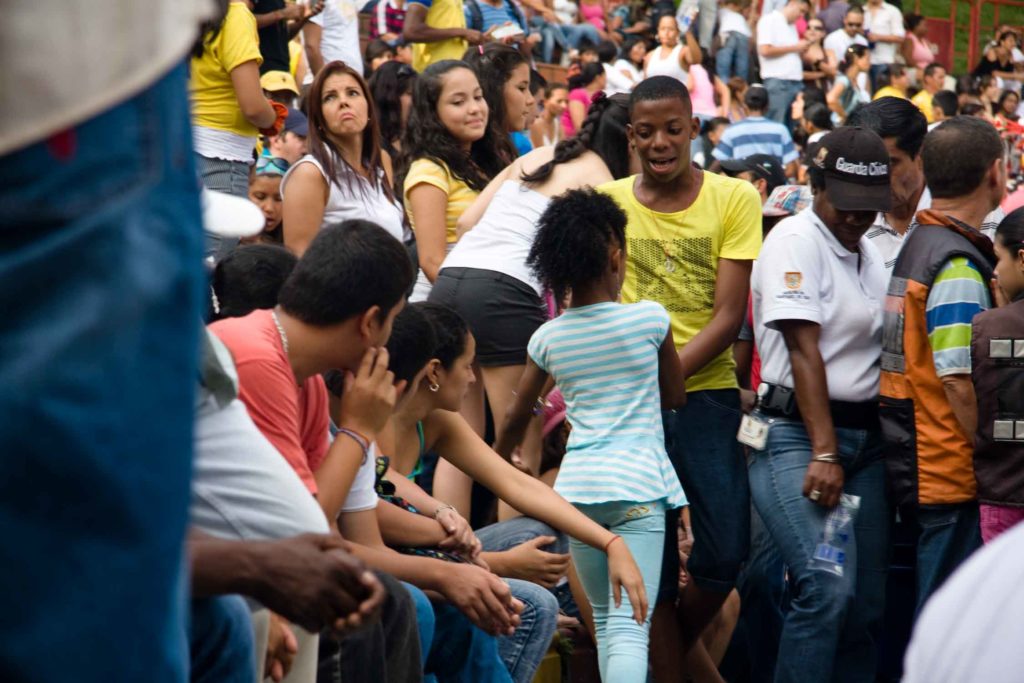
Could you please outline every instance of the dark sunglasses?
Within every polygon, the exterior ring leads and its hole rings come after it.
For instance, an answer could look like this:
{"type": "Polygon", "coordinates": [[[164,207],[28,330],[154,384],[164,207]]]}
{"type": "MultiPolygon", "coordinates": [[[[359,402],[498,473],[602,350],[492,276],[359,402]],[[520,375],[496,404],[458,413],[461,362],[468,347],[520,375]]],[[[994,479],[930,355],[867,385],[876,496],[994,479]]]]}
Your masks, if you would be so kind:
{"type": "Polygon", "coordinates": [[[849,28],[860,28],[864,25],[861,23],[850,23],[848,22],[844,25],[849,28]]]}

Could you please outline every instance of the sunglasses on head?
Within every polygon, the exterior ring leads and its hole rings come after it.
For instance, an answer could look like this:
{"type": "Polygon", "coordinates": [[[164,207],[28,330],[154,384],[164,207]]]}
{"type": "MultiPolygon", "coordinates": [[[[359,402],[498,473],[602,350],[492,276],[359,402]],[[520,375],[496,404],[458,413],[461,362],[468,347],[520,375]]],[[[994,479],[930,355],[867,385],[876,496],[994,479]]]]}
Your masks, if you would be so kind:
{"type": "Polygon", "coordinates": [[[808,25],[808,30],[816,30],[821,31],[825,28],[821,25],[808,25]]]}
{"type": "Polygon", "coordinates": [[[283,158],[264,156],[260,156],[256,163],[256,175],[284,175],[288,170],[290,166],[289,162],[283,158]]]}

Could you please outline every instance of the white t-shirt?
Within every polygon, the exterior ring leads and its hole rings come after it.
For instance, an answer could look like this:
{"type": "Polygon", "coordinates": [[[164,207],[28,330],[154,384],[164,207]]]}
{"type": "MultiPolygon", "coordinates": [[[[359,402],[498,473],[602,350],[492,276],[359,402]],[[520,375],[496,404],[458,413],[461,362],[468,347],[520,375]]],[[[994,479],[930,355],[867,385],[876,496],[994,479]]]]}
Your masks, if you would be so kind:
{"type": "Polygon", "coordinates": [[[578,5],[571,0],[554,0],[553,11],[561,22],[565,24],[575,24],[578,13],[578,5]]]}
{"type": "Polygon", "coordinates": [[[753,313],[764,382],[793,388],[792,366],[783,336],[776,328],[777,321],[790,319],[811,321],[821,325],[819,348],[824,363],[830,399],[861,402],[875,400],[879,393],[883,311],[888,279],[880,254],[866,237],[859,239],[859,254],[848,251],[825,226],[812,210],[812,207],[780,222],[767,236],[752,272],[753,313]]]}
{"type": "Polygon", "coordinates": [[[622,73],[619,66],[606,63],[602,64],[606,78],[606,87],[604,90],[605,95],[610,97],[616,94],[625,93],[630,93],[636,82],[631,80],[622,73]]]}
{"type": "Polygon", "coordinates": [[[748,22],[741,14],[724,7],[720,7],[718,11],[719,25],[719,34],[722,35],[735,32],[751,37],[752,35],[748,22]]]}
{"type": "Polygon", "coordinates": [[[844,29],[841,28],[827,35],[823,43],[824,49],[832,51],[838,62],[842,62],[849,47],[854,44],[859,44],[868,47],[868,41],[862,34],[858,33],[851,37],[844,29]]]}
{"type": "Polygon", "coordinates": [[[402,242],[406,238],[403,220],[404,214],[397,198],[389,201],[383,189],[383,178],[374,190],[365,178],[349,171],[340,160],[335,163],[340,177],[332,181],[327,175],[321,164],[311,155],[307,154],[288,170],[281,182],[281,196],[286,199],[286,188],[290,176],[299,165],[306,163],[314,165],[329,184],[329,194],[322,221],[321,228],[351,219],[359,219],[368,220],[378,224],[402,242]]]}
{"type": "Polygon", "coordinates": [[[506,180],[497,191],[479,222],[456,243],[441,266],[441,270],[451,267],[472,268],[495,271],[515,278],[533,288],[539,297],[543,295],[543,289],[525,263],[536,234],[539,220],[550,203],[550,198],[515,181],[506,180]]]}
{"type": "Polygon", "coordinates": [[[3,105],[3,123],[0,127],[0,156],[75,125],[101,113],[145,89],[184,59],[197,37],[198,25],[215,14],[215,3],[210,0],[96,0],[71,6],[66,0],[32,0],[4,4],[3,19],[0,23],[0,62],[3,66],[0,101],[3,105]]]}
{"type": "Polygon", "coordinates": [[[918,620],[905,657],[903,683],[958,683],[962,681],[984,681],[988,683],[1007,683],[1019,681],[1024,670],[1024,621],[1021,617],[1024,612],[1024,524],[1020,524],[1002,534],[979,550],[962,565],[927,602],[918,620]]]}
{"type": "Polygon", "coordinates": [[[360,50],[358,6],[355,0],[327,0],[321,13],[311,18],[310,22],[322,26],[322,32],[320,49],[325,64],[337,60],[343,61],[358,72],[363,73],[363,58],[360,50]]]}
{"type": "MultiPolygon", "coordinates": [[[[768,45],[776,47],[786,47],[796,45],[799,41],[799,36],[795,25],[788,22],[783,14],[778,10],[762,17],[757,23],[757,46],[768,45]]],[[[761,77],[765,79],[772,78],[787,80],[802,81],[803,75],[802,62],[799,53],[791,52],[780,56],[771,58],[759,55],[761,77]]]]}
{"type": "MultiPolygon", "coordinates": [[[[877,9],[868,5],[864,6],[864,29],[876,34],[904,36],[905,32],[902,15],[898,9],[889,3],[884,3],[877,9]]],[[[871,65],[887,65],[895,63],[899,43],[877,42],[871,52],[871,65]]]]}
{"type": "Polygon", "coordinates": [[[614,65],[614,69],[620,73],[624,71],[628,72],[632,80],[632,85],[630,89],[644,79],[642,70],[637,68],[633,63],[626,59],[618,59],[614,65]]]}

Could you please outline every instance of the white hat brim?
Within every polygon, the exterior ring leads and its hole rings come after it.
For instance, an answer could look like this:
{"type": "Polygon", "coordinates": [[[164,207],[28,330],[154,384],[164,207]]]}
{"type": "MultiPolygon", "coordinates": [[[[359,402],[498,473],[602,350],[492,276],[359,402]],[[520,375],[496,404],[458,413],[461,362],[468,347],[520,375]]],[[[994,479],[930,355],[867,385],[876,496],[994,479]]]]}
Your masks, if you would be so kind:
{"type": "Polygon", "coordinates": [[[265,225],[266,219],[259,207],[248,199],[202,188],[201,203],[204,228],[207,232],[221,237],[240,238],[252,236],[260,233],[265,225]]]}

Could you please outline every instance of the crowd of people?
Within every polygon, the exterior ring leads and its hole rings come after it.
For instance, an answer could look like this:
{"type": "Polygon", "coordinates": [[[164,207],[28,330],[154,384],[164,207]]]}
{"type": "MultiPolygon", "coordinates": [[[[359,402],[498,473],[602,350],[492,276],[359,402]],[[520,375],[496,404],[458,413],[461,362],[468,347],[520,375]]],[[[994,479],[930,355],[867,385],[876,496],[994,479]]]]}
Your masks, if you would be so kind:
{"type": "Polygon", "coordinates": [[[985,618],[1019,602],[1024,503],[1024,209],[1003,210],[1020,170],[1022,54],[1016,31],[1000,26],[973,71],[956,78],[938,61],[923,18],[883,2],[787,0],[391,0],[161,0],[144,10],[121,0],[103,0],[88,27],[76,26],[50,65],[23,59],[46,0],[0,30],[16,78],[54,80],[13,100],[0,148],[5,160],[2,273],[13,292],[1,366],[5,450],[12,460],[0,507],[11,542],[3,557],[11,589],[0,666],[12,680],[329,681],[531,683],[558,637],[594,644],[600,681],[871,681],[901,676],[881,662],[882,648],[903,650],[886,602],[894,528],[913,541],[915,576],[907,681],[1012,680],[1022,656],[1007,644],[1020,629],[1007,616],[1002,635],[984,632],[985,618]],[[975,628],[947,628],[958,610],[971,613],[975,628]],[[119,25],[144,25],[124,48],[119,25]]]}

